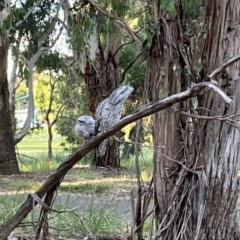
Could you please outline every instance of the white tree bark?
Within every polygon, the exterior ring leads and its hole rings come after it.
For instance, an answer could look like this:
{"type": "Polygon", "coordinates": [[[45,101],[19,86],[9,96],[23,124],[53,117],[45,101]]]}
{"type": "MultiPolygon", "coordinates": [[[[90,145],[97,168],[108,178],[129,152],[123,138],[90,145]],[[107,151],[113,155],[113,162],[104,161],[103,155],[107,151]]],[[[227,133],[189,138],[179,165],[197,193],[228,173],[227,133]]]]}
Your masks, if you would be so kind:
{"type": "Polygon", "coordinates": [[[12,55],[12,56],[9,55],[8,57],[12,57],[11,58],[12,65],[11,66],[11,72],[10,72],[8,77],[9,91],[9,103],[10,111],[13,117],[15,106],[15,89],[16,81],[17,65],[17,61],[16,56],[12,55]]]}
{"type": "Polygon", "coordinates": [[[52,33],[55,27],[59,17],[59,13],[63,3],[63,0],[61,0],[58,6],[57,12],[51,25],[50,26],[43,35],[38,41],[38,49],[36,53],[29,59],[25,59],[26,64],[28,72],[30,73],[30,76],[28,80],[28,106],[27,117],[24,124],[23,128],[14,136],[14,139],[16,144],[20,142],[24,137],[27,133],[29,131],[34,114],[35,105],[34,104],[33,83],[33,79],[34,67],[36,63],[44,51],[46,51],[52,48],[56,42],[60,35],[59,33],[54,40],[51,46],[43,46],[44,42],[48,36],[52,33]]]}

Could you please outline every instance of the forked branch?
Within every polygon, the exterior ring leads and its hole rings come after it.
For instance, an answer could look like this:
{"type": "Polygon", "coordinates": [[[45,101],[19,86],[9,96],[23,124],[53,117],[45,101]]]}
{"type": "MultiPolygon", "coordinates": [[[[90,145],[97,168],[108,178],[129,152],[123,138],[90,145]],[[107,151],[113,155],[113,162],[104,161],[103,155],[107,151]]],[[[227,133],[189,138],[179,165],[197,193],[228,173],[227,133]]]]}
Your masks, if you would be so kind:
{"type": "MultiPolygon", "coordinates": [[[[43,198],[47,193],[53,189],[57,189],[58,186],[65,175],[72,167],[95,147],[102,141],[115,133],[125,126],[142,118],[167,108],[180,101],[183,101],[195,96],[201,91],[208,86],[209,83],[203,82],[205,83],[196,84],[189,89],[181,93],[170,96],[160,101],[148,104],[139,108],[135,112],[128,116],[124,118],[119,122],[110,128],[104,133],[99,134],[87,143],[83,145],[74,153],[67,158],[58,168],[51,176],[49,176],[39,189],[35,193],[39,198],[43,198]]],[[[17,227],[33,208],[33,201],[35,205],[36,203],[30,194],[27,199],[12,218],[9,219],[0,229],[0,239],[4,239],[17,227]]],[[[231,99],[225,95],[225,99],[228,99],[228,102],[231,102],[231,99]]],[[[222,92],[223,95],[226,94],[222,92]]]]}

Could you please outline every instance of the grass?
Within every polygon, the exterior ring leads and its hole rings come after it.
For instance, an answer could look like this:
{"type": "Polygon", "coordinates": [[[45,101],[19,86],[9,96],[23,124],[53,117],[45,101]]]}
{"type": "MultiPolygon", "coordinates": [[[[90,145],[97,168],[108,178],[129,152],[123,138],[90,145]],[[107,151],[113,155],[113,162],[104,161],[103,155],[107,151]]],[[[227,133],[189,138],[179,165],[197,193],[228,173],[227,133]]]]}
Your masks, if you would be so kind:
{"type": "MultiPolygon", "coordinates": [[[[69,237],[76,236],[80,237],[88,235],[105,235],[118,234],[123,235],[123,229],[126,229],[126,224],[122,217],[116,212],[116,202],[107,202],[99,208],[93,207],[93,199],[86,212],[81,209],[77,209],[73,212],[70,208],[72,198],[72,194],[82,194],[94,197],[99,196],[125,196],[130,191],[136,187],[135,160],[134,156],[128,159],[123,159],[121,162],[122,170],[116,170],[101,168],[97,169],[90,167],[92,156],[90,153],[67,173],[59,188],[59,192],[67,196],[67,201],[53,205],[56,210],[67,210],[67,212],[59,214],[53,212],[49,216],[49,224],[51,233],[61,236],[69,237]]],[[[36,191],[49,175],[65,160],[69,153],[63,151],[60,145],[62,140],[60,136],[54,137],[53,146],[54,152],[53,161],[49,162],[47,159],[47,135],[43,132],[36,134],[28,135],[23,141],[18,144],[19,156],[18,154],[19,166],[22,174],[11,176],[0,175],[0,225],[8,220],[10,216],[14,215],[23,202],[27,197],[27,193],[36,191]]],[[[140,157],[140,164],[142,179],[148,182],[151,178],[153,165],[152,160],[152,152],[148,149],[144,149],[140,157]]],[[[29,222],[37,221],[39,214],[39,205],[29,215],[21,226],[21,231],[28,232],[33,232],[33,228],[29,226],[29,222]]],[[[146,226],[146,232],[152,226],[150,221],[146,226]]],[[[77,201],[74,205],[78,205],[77,201]]]]}
{"type": "MultiPolygon", "coordinates": [[[[67,201],[67,202],[63,204],[59,203],[53,207],[59,211],[66,211],[60,214],[58,213],[49,213],[49,228],[52,234],[57,236],[72,237],[84,237],[90,234],[95,235],[103,235],[120,234],[123,228],[123,222],[120,216],[116,210],[116,204],[118,203],[111,202],[103,204],[101,207],[96,208],[93,204],[93,199],[90,203],[86,211],[82,212],[77,209],[73,210],[68,208],[71,200],[70,194],[67,201]]],[[[22,199],[27,197],[23,194],[11,194],[9,195],[0,195],[0,224],[4,224],[12,215],[14,215],[21,205],[22,203],[22,199]]],[[[40,211],[40,207],[38,205],[25,219],[20,225],[21,231],[15,230],[17,232],[24,232],[29,235],[34,234],[35,230],[32,224],[38,221],[40,211]]]]}
{"type": "MultiPolygon", "coordinates": [[[[33,131],[35,132],[30,133],[26,136],[24,138],[21,142],[17,144],[18,150],[19,148],[20,153],[38,153],[36,152],[45,153],[48,149],[48,145],[47,147],[48,141],[48,137],[47,130],[45,127],[44,129],[36,130],[33,131]]],[[[52,147],[56,153],[58,151],[63,151],[63,146],[62,148],[61,144],[64,140],[64,137],[63,137],[59,135],[54,132],[54,135],[52,145],[52,147]]]]}

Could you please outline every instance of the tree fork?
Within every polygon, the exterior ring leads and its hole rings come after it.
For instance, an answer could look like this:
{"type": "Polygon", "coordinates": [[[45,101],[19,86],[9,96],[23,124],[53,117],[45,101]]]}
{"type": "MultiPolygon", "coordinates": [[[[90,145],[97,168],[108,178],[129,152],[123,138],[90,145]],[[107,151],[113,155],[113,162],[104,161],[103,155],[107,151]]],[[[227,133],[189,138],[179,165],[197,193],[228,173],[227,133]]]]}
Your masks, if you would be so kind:
{"type": "MultiPolygon", "coordinates": [[[[52,195],[56,191],[62,180],[68,171],[80,160],[102,141],[115,133],[125,126],[137,120],[150,115],[167,108],[180,101],[183,101],[195,96],[201,91],[207,87],[212,86],[208,83],[204,82],[199,84],[196,84],[189,89],[183,92],[168,97],[160,101],[151,103],[146,105],[139,108],[133,113],[129,115],[124,118],[119,122],[110,128],[104,133],[99,134],[87,143],[83,145],[75,152],[67,158],[64,162],[60,164],[56,171],[50,176],[46,180],[42,185],[35,193],[40,199],[50,192],[52,195]]],[[[11,232],[17,227],[33,208],[33,197],[29,194],[27,199],[18,210],[15,215],[10,218],[0,229],[0,239],[4,239],[8,237],[11,232]]],[[[231,101],[227,96],[223,96],[228,100],[231,101]]],[[[225,94],[222,91],[221,96],[225,94]]],[[[35,206],[38,203],[34,202],[35,206]]]]}

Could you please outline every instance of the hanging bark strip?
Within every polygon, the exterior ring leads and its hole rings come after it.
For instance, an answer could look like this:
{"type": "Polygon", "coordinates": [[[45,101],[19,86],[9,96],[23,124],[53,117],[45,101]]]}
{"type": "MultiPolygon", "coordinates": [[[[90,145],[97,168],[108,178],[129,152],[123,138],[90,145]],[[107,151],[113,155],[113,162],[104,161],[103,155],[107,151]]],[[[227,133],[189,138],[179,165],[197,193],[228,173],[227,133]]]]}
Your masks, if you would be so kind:
{"type": "MultiPolygon", "coordinates": [[[[160,101],[148,104],[139,108],[132,114],[122,119],[121,121],[110,128],[104,133],[98,135],[91,140],[87,143],[83,145],[75,152],[71,155],[62,163],[60,165],[54,173],[46,179],[46,181],[42,185],[35,193],[39,198],[43,198],[47,194],[50,192],[52,195],[56,191],[66,173],[80,160],[102,141],[113,134],[118,131],[125,126],[142,118],[167,108],[180,101],[183,101],[195,96],[201,91],[207,87],[211,87],[211,83],[207,82],[202,83],[193,85],[191,88],[181,93],[173,95],[164,99],[160,101]]],[[[8,237],[11,232],[17,227],[33,208],[33,197],[29,194],[27,199],[18,210],[15,215],[10,218],[0,229],[0,239],[4,239],[8,237]]],[[[232,101],[222,91],[220,96],[224,96],[225,100],[232,101]]],[[[34,200],[35,206],[37,204],[34,200]]]]}

